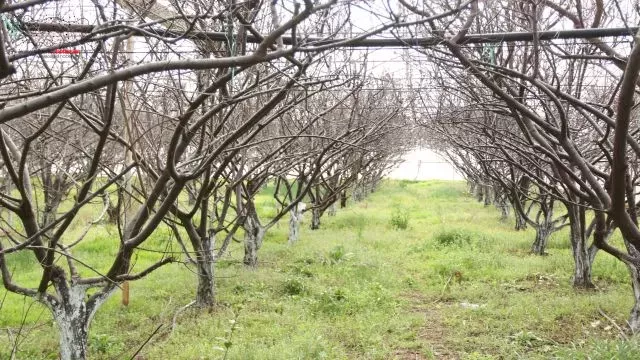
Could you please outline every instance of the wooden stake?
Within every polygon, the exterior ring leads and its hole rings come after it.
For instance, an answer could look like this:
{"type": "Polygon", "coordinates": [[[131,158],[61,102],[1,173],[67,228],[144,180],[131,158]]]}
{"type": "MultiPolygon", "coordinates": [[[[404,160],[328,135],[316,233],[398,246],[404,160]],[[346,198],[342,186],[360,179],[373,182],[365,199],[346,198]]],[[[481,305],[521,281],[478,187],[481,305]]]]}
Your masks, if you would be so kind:
{"type": "Polygon", "coordinates": [[[128,281],[124,281],[122,285],[122,305],[124,306],[128,306],[129,302],[129,283],[128,281]]]}

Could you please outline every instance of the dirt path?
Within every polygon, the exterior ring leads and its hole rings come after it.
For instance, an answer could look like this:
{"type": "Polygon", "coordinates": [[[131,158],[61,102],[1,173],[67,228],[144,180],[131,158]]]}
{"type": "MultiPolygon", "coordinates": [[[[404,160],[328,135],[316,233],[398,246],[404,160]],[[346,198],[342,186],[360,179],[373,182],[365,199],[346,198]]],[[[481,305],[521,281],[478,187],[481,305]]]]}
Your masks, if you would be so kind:
{"type": "Polygon", "coordinates": [[[411,304],[410,312],[423,314],[424,319],[424,323],[418,331],[418,339],[426,345],[434,357],[426,356],[422,352],[408,349],[398,349],[395,353],[396,359],[407,360],[437,359],[450,360],[455,360],[459,359],[455,352],[450,349],[447,343],[447,328],[443,321],[441,310],[443,306],[448,306],[444,303],[435,303],[419,293],[406,294],[406,298],[410,300],[411,304]]]}

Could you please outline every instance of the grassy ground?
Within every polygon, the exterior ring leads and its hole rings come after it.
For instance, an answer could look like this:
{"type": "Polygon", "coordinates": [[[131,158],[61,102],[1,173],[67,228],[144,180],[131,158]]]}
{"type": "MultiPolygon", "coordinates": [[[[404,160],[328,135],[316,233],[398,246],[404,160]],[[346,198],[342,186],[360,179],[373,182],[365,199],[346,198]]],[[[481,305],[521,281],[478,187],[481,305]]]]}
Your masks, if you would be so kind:
{"type": "MultiPolygon", "coordinates": [[[[640,348],[635,340],[620,342],[614,323],[623,324],[632,304],[626,269],[607,254],[598,254],[594,271],[598,291],[574,291],[570,285],[572,262],[566,232],[557,233],[550,242],[549,256],[538,257],[527,254],[533,232],[514,232],[512,222],[500,223],[497,209],[483,206],[465,194],[465,185],[459,182],[389,182],[364,201],[339,211],[335,217],[324,217],[321,231],[303,230],[300,243],[290,248],[286,243],[286,220],[267,235],[257,270],[246,270],[239,262],[243,253],[239,243],[217,267],[219,305],[209,312],[184,311],[174,318],[176,311],[192,300],[196,282],[192,270],[181,265],[170,265],[131,285],[131,304],[127,307],[120,306],[120,293],[113,297],[98,311],[90,333],[90,358],[95,359],[129,359],[159,326],[163,325],[140,353],[139,359],[223,359],[295,359],[476,359],[549,358],[640,359],[640,348]],[[395,229],[393,224],[400,224],[408,218],[408,229],[395,229]]],[[[5,359],[11,351],[10,338],[19,338],[18,359],[57,359],[57,334],[48,312],[35,302],[0,291],[0,358],[5,359]]],[[[77,251],[79,257],[92,259],[114,250],[106,244],[114,229],[102,228],[77,251]]],[[[29,271],[34,261],[20,254],[9,259],[18,280],[37,281],[37,274],[29,271]]],[[[171,245],[169,233],[160,230],[148,247],[161,249],[171,245]]],[[[147,251],[137,258],[141,265],[159,255],[147,251]]],[[[267,212],[273,201],[265,197],[258,201],[267,212]]],[[[98,265],[108,267],[107,255],[98,265]]]]}

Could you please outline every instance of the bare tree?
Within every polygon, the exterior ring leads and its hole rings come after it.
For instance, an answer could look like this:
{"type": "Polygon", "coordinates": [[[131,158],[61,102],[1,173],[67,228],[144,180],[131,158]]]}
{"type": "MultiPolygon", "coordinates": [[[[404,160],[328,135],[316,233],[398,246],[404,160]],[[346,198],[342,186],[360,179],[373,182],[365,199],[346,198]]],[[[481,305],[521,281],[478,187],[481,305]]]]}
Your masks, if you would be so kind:
{"type": "MultiPolygon", "coordinates": [[[[587,44],[570,41],[542,41],[535,38],[531,44],[521,47],[515,45],[478,47],[462,45],[459,40],[470,30],[483,30],[489,25],[502,31],[521,30],[535,32],[548,29],[568,18],[578,27],[596,26],[622,20],[616,14],[621,3],[598,1],[573,11],[551,2],[506,2],[504,8],[471,2],[466,18],[461,18],[457,24],[433,21],[422,30],[440,34],[447,51],[420,51],[436,57],[457,71],[456,77],[487,91],[475,91],[471,96],[484,104],[493,103],[494,111],[508,116],[519,131],[528,151],[551,165],[549,175],[559,180],[558,184],[565,193],[564,199],[572,225],[572,242],[577,271],[574,281],[583,280],[588,284],[588,277],[579,275],[579,267],[589,261],[589,252],[584,242],[588,227],[584,222],[583,209],[592,210],[595,218],[593,234],[594,245],[629,265],[636,301],[629,323],[634,332],[640,326],[637,245],[634,215],[637,207],[633,192],[636,176],[627,161],[635,163],[638,155],[638,144],[632,135],[636,132],[628,126],[632,113],[638,71],[634,48],[628,57],[598,39],[591,39],[587,44]],[[612,224],[620,228],[625,240],[625,249],[619,249],[606,241],[612,224]],[[588,75],[607,74],[589,82],[588,75]]],[[[414,15],[424,17],[432,10],[402,2],[414,15]]],[[[637,20],[638,14],[636,10],[621,21],[637,20]]]]}
{"type": "MultiPolygon", "coordinates": [[[[116,4],[82,3],[90,13],[89,24],[48,24],[46,20],[59,2],[39,1],[20,4],[0,4],[3,13],[18,25],[20,38],[10,39],[3,28],[0,56],[0,75],[4,89],[12,88],[0,95],[3,107],[0,111],[0,153],[12,191],[3,191],[0,202],[21,224],[14,232],[5,222],[3,227],[10,237],[0,243],[0,268],[4,287],[9,291],[37,299],[50,309],[60,330],[61,355],[63,359],[82,359],[86,357],[88,332],[92,317],[104,301],[125,281],[139,279],[176,258],[159,253],[156,262],[143,269],[135,268],[132,260],[142,246],[163,222],[175,221],[182,210],[176,207],[187,186],[197,179],[208,179],[197,208],[204,211],[208,198],[217,192],[219,181],[231,174],[229,164],[233,153],[247,147],[268,121],[274,119],[274,107],[285,99],[308,65],[302,52],[318,52],[300,31],[310,31],[326,22],[325,10],[334,11],[335,2],[317,3],[306,1],[289,15],[270,16],[271,21],[261,21],[273,13],[273,8],[260,4],[211,3],[205,8],[194,2],[172,7],[170,17],[145,6],[122,8],[116,4]],[[120,235],[112,241],[117,250],[108,267],[95,266],[91,260],[74,256],[72,251],[83,239],[68,239],[69,230],[80,220],[79,214],[90,210],[97,201],[104,205],[113,186],[133,197],[130,216],[118,225],[120,235]],[[249,89],[256,89],[251,82],[266,83],[241,74],[269,61],[290,78],[262,95],[269,99],[249,117],[228,122],[224,116],[235,106],[253,95],[236,86],[245,78],[249,89]],[[14,283],[11,274],[12,253],[30,251],[42,267],[38,286],[14,283]],[[69,47],[89,57],[72,55],[64,61],[50,56],[50,52],[69,47]],[[139,57],[127,56],[124,41],[133,36],[138,37],[134,50],[146,54],[139,57]],[[225,39],[209,37],[211,29],[226,29],[225,39]],[[281,40],[286,33],[293,35],[286,48],[281,40]],[[42,183],[33,183],[32,174],[40,176],[42,183]],[[133,169],[135,181],[124,181],[133,169]],[[172,20],[182,25],[171,28],[172,20]],[[164,92],[169,86],[179,91],[164,92]],[[120,156],[130,154],[126,163],[120,156]],[[125,102],[122,92],[131,95],[125,102]],[[134,82],[122,88],[124,81],[134,82]]],[[[198,233],[200,242],[191,243],[201,253],[195,258],[209,264],[206,234],[198,233]]]]}

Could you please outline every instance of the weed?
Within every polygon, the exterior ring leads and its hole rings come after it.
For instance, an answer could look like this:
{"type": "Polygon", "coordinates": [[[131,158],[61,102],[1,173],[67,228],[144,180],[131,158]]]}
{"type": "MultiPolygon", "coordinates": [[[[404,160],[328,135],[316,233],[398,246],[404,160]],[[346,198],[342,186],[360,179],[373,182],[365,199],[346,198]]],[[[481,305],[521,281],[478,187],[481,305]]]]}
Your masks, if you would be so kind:
{"type": "Polygon", "coordinates": [[[398,182],[398,186],[402,189],[406,189],[410,184],[414,184],[419,183],[418,181],[410,180],[403,179],[398,182]]]}
{"type": "Polygon", "coordinates": [[[524,331],[520,331],[509,338],[516,343],[521,346],[526,347],[535,347],[551,343],[549,341],[541,338],[535,334],[531,332],[524,331]]]}
{"type": "Polygon", "coordinates": [[[462,246],[471,244],[473,238],[471,234],[463,230],[456,229],[444,231],[439,233],[434,236],[434,240],[436,244],[442,247],[462,246]]]}
{"type": "Polygon", "coordinates": [[[558,357],[567,358],[604,359],[609,359],[630,360],[640,358],[640,342],[636,339],[632,339],[628,341],[611,341],[597,342],[591,345],[594,347],[589,350],[580,347],[576,347],[571,351],[563,351],[559,352],[558,357]]]}
{"type": "Polygon", "coordinates": [[[282,285],[282,290],[284,294],[291,296],[301,295],[307,292],[305,284],[301,281],[297,279],[293,278],[289,278],[284,281],[282,285]]]}
{"type": "Polygon", "coordinates": [[[237,295],[246,293],[248,290],[247,286],[243,284],[237,284],[232,288],[232,292],[237,295]]]}
{"type": "Polygon", "coordinates": [[[323,257],[322,262],[325,265],[335,265],[347,260],[354,254],[350,253],[347,253],[343,245],[338,245],[330,250],[327,255],[323,257]]]}
{"type": "Polygon", "coordinates": [[[333,221],[333,227],[339,229],[357,229],[366,227],[368,223],[368,219],[366,215],[359,211],[353,211],[342,216],[338,217],[333,221]]]}
{"type": "Polygon", "coordinates": [[[297,275],[299,275],[310,278],[314,277],[314,274],[312,270],[307,266],[302,266],[297,264],[293,264],[295,265],[290,266],[289,271],[297,275]]]}
{"type": "Polygon", "coordinates": [[[339,289],[323,291],[319,296],[316,303],[316,310],[323,313],[331,315],[336,315],[343,312],[345,307],[345,304],[348,300],[346,293],[343,289],[337,288],[339,289]]]}
{"type": "Polygon", "coordinates": [[[316,260],[315,258],[311,257],[303,257],[305,258],[300,258],[295,260],[296,265],[297,264],[301,264],[310,265],[315,264],[316,260]]]}
{"type": "Polygon", "coordinates": [[[112,337],[106,334],[90,334],[89,339],[89,345],[93,351],[104,354],[111,353],[116,353],[121,352],[124,348],[124,344],[120,342],[112,337]]]}
{"type": "Polygon", "coordinates": [[[393,229],[398,230],[405,230],[408,228],[409,222],[409,213],[404,210],[400,210],[396,209],[392,215],[390,220],[390,224],[393,229]]]}

